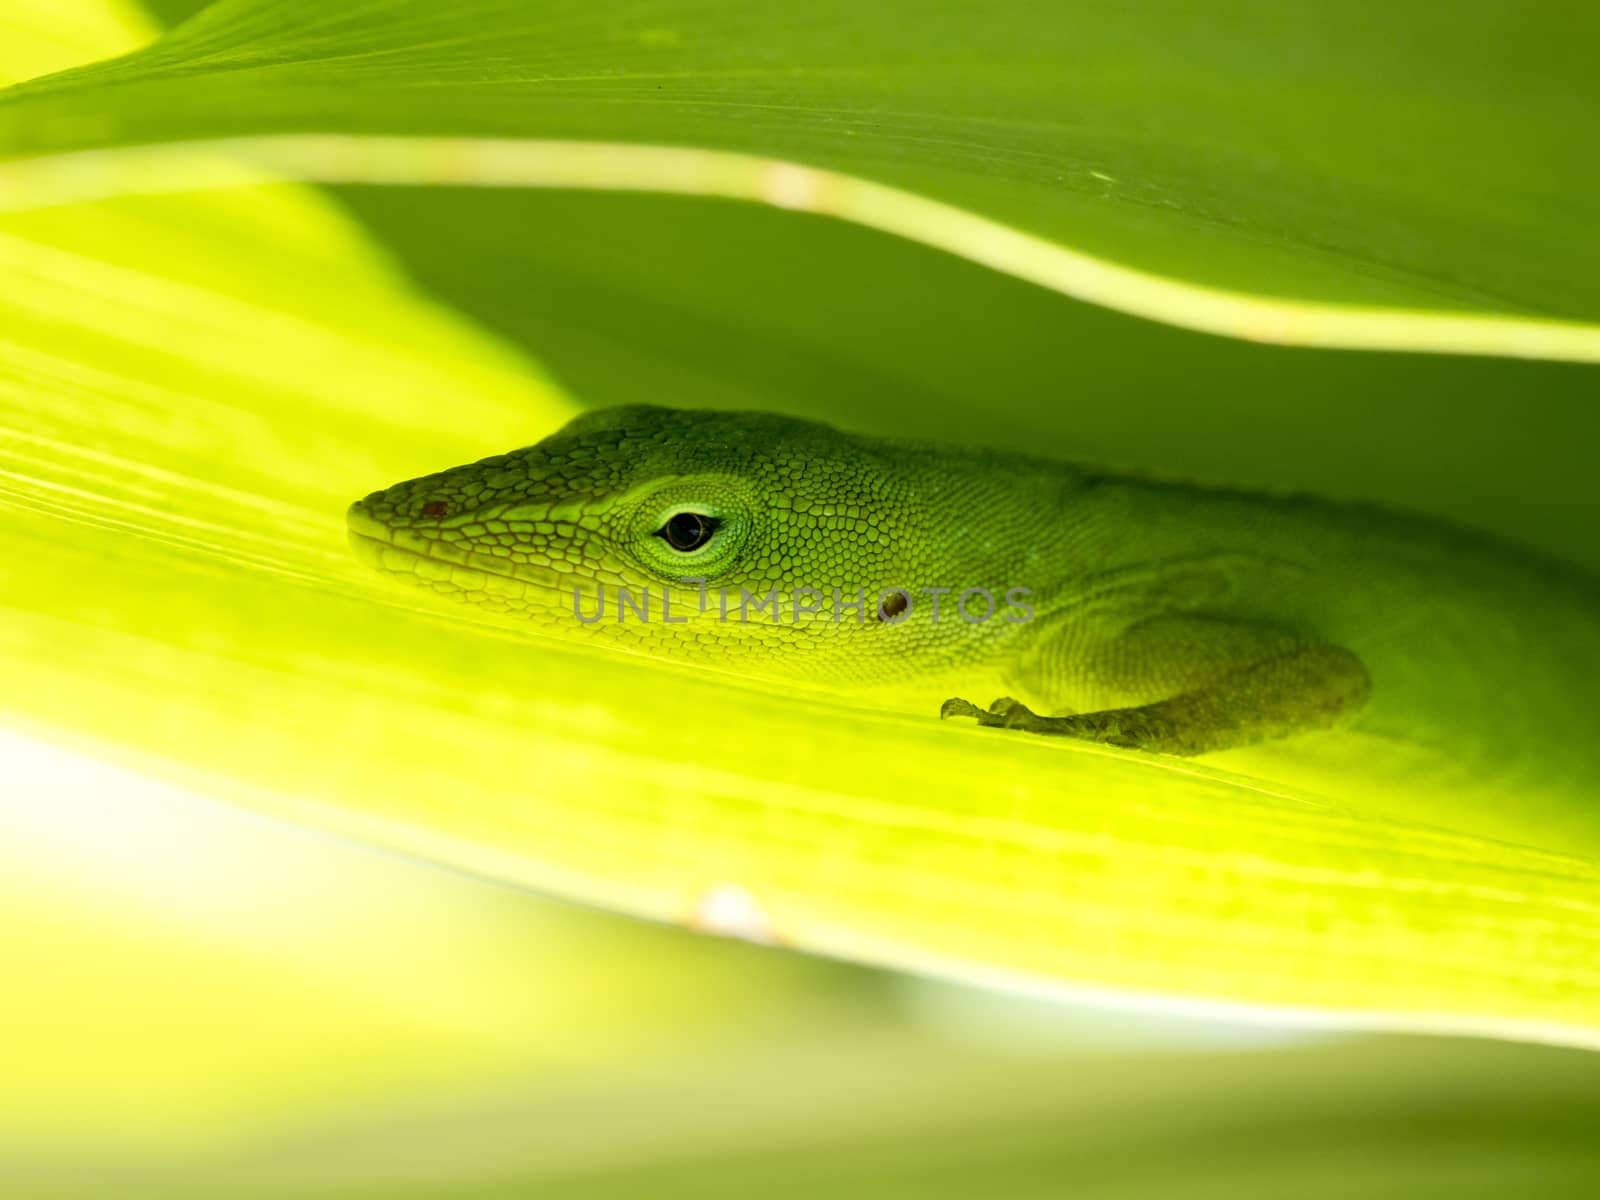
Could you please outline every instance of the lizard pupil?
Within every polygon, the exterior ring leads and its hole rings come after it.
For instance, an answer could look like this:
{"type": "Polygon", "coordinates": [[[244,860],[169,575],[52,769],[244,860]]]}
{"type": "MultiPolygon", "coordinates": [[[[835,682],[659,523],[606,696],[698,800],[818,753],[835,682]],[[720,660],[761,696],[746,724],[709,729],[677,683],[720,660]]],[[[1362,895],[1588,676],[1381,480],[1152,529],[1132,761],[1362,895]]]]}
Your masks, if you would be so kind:
{"type": "Polygon", "coordinates": [[[710,538],[716,527],[715,520],[693,512],[680,512],[669,518],[658,533],[673,549],[683,552],[690,552],[704,545],[710,538]]]}

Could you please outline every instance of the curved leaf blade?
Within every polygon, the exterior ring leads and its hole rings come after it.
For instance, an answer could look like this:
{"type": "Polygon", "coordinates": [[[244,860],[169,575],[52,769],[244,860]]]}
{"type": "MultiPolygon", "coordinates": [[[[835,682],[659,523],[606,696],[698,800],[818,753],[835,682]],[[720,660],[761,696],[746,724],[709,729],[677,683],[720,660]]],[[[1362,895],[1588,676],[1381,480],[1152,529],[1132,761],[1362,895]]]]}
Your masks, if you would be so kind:
{"type": "Polygon", "coordinates": [[[332,12],[307,0],[223,0],[142,53],[16,90],[0,110],[0,147],[21,156],[98,145],[299,131],[644,143],[803,164],[854,195],[853,206],[933,209],[906,223],[923,232],[967,214],[986,223],[967,243],[997,243],[1008,268],[1066,253],[1080,276],[1124,263],[1120,284],[1094,294],[1152,316],[1197,318],[1203,307],[1125,297],[1143,285],[1197,286],[1214,302],[1244,307],[1228,330],[1318,340],[1319,344],[1461,348],[1460,339],[1367,330],[1368,309],[1487,313],[1518,324],[1562,317],[1585,325],[1561,334],[1591,348],[1600,307],[1600,253],[1577,201],[1597,184],[1588,127],[1600,100],[1582,45],[1596,32],[1594,14],[1561,2],[1477,4],[1469,18],[1441,0],[1398,7],[1369,0],[1338,15],[1247,0],[1200,12],[1175,0],[1124,10],[1103,6],[856,5],[832,0],[800,22],[773,0],[724,11],[668,0],[619,7],[552,0],[533,7],[478,0],[449,8],[403,0],[332,12]]]}

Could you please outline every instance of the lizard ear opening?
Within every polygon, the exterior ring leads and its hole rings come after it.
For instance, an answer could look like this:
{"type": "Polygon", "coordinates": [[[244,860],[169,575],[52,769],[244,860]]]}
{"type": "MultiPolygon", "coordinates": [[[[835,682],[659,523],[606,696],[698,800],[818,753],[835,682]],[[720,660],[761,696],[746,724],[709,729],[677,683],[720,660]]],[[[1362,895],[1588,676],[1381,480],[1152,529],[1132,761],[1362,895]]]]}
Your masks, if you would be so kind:
{"type": "Polygon", "coordinates": [[[881,598],[876,616],[879,621],[892,624],[906,612],[910,603],[909,594],[899,589],[891,589],[881,598]]]}

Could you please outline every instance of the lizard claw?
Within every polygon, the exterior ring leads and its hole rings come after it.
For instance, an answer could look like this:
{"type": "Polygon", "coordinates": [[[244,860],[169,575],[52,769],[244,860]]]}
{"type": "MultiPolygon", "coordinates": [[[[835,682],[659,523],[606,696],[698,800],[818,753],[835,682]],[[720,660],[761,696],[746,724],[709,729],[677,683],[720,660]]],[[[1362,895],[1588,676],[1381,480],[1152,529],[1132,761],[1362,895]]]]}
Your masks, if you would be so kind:
{"type": "Polygon", "coordinates": [[[976,718],[986,715],[984,711],[965,699],[957,698],[950,698],[943,703],[940,710],[940,716],[941,720],[953,717],[971,717],[976,718]]]}
{"type": "Polygon", "coordinates": [[[1037,729],[1049,723],[1049,719],[1041,718],[1023,703],[1011,697],[1001,697],[992,702],[986,710],[963,699],[953,698],[945,701],[941,708],[941,720],[953,716],[975,718],[982,727],[1007,729],[1037,729]]]}

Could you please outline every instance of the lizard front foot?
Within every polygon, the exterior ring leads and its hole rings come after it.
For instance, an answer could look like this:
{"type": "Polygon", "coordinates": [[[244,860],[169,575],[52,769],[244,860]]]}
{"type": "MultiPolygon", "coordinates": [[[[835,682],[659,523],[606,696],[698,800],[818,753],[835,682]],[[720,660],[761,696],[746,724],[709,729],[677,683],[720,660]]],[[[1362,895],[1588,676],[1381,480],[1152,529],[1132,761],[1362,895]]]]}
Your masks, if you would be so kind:
{"type": "Polygon", "coordinates": [[[1062,736],[1133,749],[1162,750],[1167,749],[1159,732],[1136,710],[1117,710],[1087,714],[1040,715],[1012,697],[1000,697],[983,709],[961,698],[950,698],[941,707],[941,719],[952,717],[973,717],[981,727],[998,728],[1055,736],[1062,736]]]}
{"type": "Polygon", "coordinates": [[[1045,726],[1036,723],[1054,720],[1039,716],[1025,705],[1011,697],[1002,697],[993,701],[985,710],[962,698],[951,698],[943,703],[940,713],[941,719],[952,717],[966,717],[975,718],[981,726],[989,727],[1044,730],[1045,726]]]}

